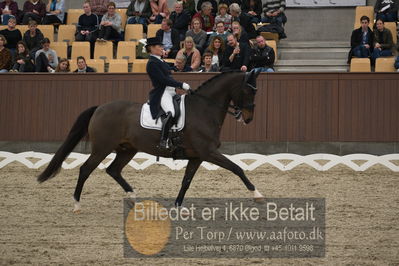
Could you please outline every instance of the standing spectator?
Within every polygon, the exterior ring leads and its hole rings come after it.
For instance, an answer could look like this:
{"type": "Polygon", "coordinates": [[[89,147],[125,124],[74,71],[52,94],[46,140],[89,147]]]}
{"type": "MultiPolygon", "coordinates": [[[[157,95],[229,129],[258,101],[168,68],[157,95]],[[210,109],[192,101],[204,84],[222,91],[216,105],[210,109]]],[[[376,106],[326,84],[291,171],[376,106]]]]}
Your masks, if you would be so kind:
{"type": "Polygon", "coordinates": [[[177,1],[179,2],[176,2],[174,7],[175,9],[171,14],[169,18],[173,23],[173,24],[172,28],[176,29],[179,33],[180,41],[184,40],[186,32],[190,23],[191,17],[189,11],[183,9],[183,2],[177,1]]]}
{"type": "Polygon", "coordinates": [[[256,38],[257,34],[255,29],[251,21],[251,17],[248,14],[241,12],[241,7],[237,4],[235,3],[230,5],[230,13],[232,16],[232,20],[234,21],[238,21],[248,35],[248,39],[251,39],[256,38]]]}
{"type": "Polygon", "coordinates": [[[192,19],[193,20],[196,18],[200,19],[202,25],[202,29],[207,32],[212,32],[213,30],[214,25],[215,21],[214,22],[214,17],[211,13],[212,9],[212,5],[211,3],[207,1],[208,2],[204,2],[201,7],[201,11],[195,14],[192,19]]]}
{"type": "Polygon", "coordinates": [[[381,19],[385,22],[397,22],[398,18],[398,0],[377,0],[374,7],[374,11],[376,14],[376,20],[381,19]]]}
{"type": "Polygon", "coordinates": [[[196,13],[195,3],[195,0],[182,0],[183,4],[183,9],[189,12],[191,17],[192,16],[196,13]]]}
{"type": "Polygon", "coordinates": [[[389,29],[384,28],[384,21],[380,19],[379,18],[376,22],[376,28],[374,31],[374,49],[372,55],[372,59],[374,63],[376,59],[380,57],[392,56],[392,50],[394,46],[393,42],[392,35],[389,29]]]}
{"type": "Polygon", "coordinates": [[[16,47],[18,42],[22,40],[22,36],[20,31],[17,29],[16,28],[16,20],[14,17],[10,17],[8,21],[8,25],[7,29],[0,31],[0,34],[4,36],[7,40],[6,48],[7,48],[11,51],[12,55],[15,53],[16,47]]]}
{"type": "Polygon", "coordinates": [[[219,4],[218,10],[219,12],[215,19],[215,27],[217,31],[217,29],[216,27],[218,23],[223,22],[224,24],[224,30],[226,31],[230,29],[231,27],[232,17],[231,15],[227,13],[228,7],[226,4],[219,4]]]}
{"type": "Polygon", "coordinates": [[[30,52],[30,56],[35,59],[35,55],[37,51],[37,50],[41,49],[41,42],[44,38],[43,34],[42,33],[38,28],[37,30],[37,23],[35,20],[31,20],[30,22],[29,20],[29,30],[24,33],[23,40],[27,47],[30,52]]]}
{"type": "Polygon", "coordinates": [[[70,67],[70,65],[68,59],[64,58],[61,58],[55,70],[56,73],[64,72],[65,73],[71,72],[70,67]]]}
{"type": "Polygon", "coordinates": [[[47,72],[54,73],[56,67],[57,67],[58,63],[58,59],[57,54],[54,50],[50,49],[50,41],[48,38],[44,38],[41,43],[42,45],[42,49],[41,49],[36,52],[35,59],[35,71],[38,72],[47,72]]]}
{"type": "Polygon", "coordinates": [[[221,66],[223,58],[224,51],[225,49],[224,40],[219,36],[215,36],[212,40],[209,46],[205,52],[206,53],[211,53],[212,57],[211,61],[212,65],[216,65],[215,64],[219,67],[221,66]]]}
{"type": "Polygon", "coordinates": [[[186,33],[186,37],[189,36],[193,38],[196,48],[201,52],[202,52],[204,48],[204,46],[206,42],[207,37],[207,33],[202,29],[201,24],[201,20],[198,18],[194,18],[192,21],[192,29],[187,31],[186,33]]]}
{"type": "Polygon", "coordinates": [[[58,25],[63,23],[65,14],[65,5],[64,0],[50,0],[46,7],[47,14],[46,15],[43,20],[43,24],[48,25],[54,24],[58,25]]]}
{"type": "Polygon", "coordinates": [[[148,0],[131,0],[131,2],[128,7],[126,11],[126,15],[128,16],[127,23],[130,24],[141,24],[143,25],[143,29],[146,34],[147,30],[147,27],[149,18],[151,15],[151,10],[150,1],[148,0]]]}
{"type": "Polygon", "coordinates": [[[250,52],[247,44],[238,42],[236,37],[232,34],[227,37],[227,46],[223,56],[222,63],[222,71],[240,70],[241,71],[246,72],[248,69],[250,56],[249,55],[250,52]]]}
{"type": "Polygon", "coordinates": [[[202,7],[203,3],[208,2],[210,3],[212,8],[211,11],[212,16],[215,17],[216,15],[216,13],[218,9],[218,4],[216,0],[199,0],[197,3],[197,8],[196,8],[198,12],[202,11],[202,7]]]}
{"type": "Polygon", "coordinates": [[[150,0],[151,10],[152,10],[152,14],[150,18],[150,21],[156,24],[161,24],[163,19],[169,17],[169,10],[167,2],[167,0],[150,0]]]}
{"type": "Polygon", "coordinates": [[[209,45],[212,41],[214,37],[218,36],[223,39],[223,42],[226,42],[227,40],[227,36],[229,33],[225,31],[225,27],[223,22],[221,21],[216,24],[216,31],[210,34],[209,37],[207,46],[208,45],[209,47],[209,45]]]}
{"type": "Polygon", "coordinates": [[[252,18],[251,21],[253,23],[258,23],[261,21],[262,7],[262,1],[260,0],[243,0],[242,7],[242,12],[247,13],[252,18]]]}
{"type": "Polygon", "coordinates": [[[241,26],[239,22],[238,21],[234,21],[232,24],[232,34],[235,35],[239,43],[245,43],[249,45],[249,41],[248,34],[244,31],[243,31],[241,26]]]}
{"type": "Polygon", "coordinates": [[[361,22],[361,27],[353,31],[351,37],[351,49],[349,53],[348,59],[348,63],[350,63],[352,56],[354,56],[360,58],[365,58],[370,57],[373,49],[373,41],[374,35],[372,31],[369,27],[370,19],[366,16],[362,16],[360,20],[361,22]]]}
{"type": "Polygon", "coordinates": [[[98,16],[98,20],[101,21],[104,14],[108,11],[108,7],[107,7],[110,1],[108,0],[89,0],[90,5],[93,13],[98,16]]]}
{"type": "Polygon", "coordinates": [[[78,73],[93,73],[97,71],[95,69],[88,66],[87,66],[85,58],[83,56],[79,56],[78,58],[77,56],[77,69],[73,72],[78,73]]]}
{"type": "Polygon", "coordinates": [[[186,36],[184,43],[184,47],[178,52],[176,57],[184,55],[186,59],[186,65],[190,67],[194,72],[200,65],[201,61],[201,57],[200,52],[196,48],[193,40],[192,37],[188,36],[187,38],[186,36]]]}
{"type": "Polygon", "coordinates": [[[161,29],[157,30],[156,37],[162,42],[164,50],[164,57],[167,58],[175,58],[178,51],[179,51],[180,45],[180,39],[179,34],[177,30],[172,28],[172,21],[169,19],[163,19],[162,23],[161,24],[161,29]]]}
{"type": "Polygon", "coordinates": [[[257,43],[256,47],[252,49],[251,59],[250,59],[252,67],[263,72],[274,72],[274,68],[273,67],[275,59],[275,53],[273,48],[267,45],[265,40],[263,36],[258,36],[256,39],[256,43],[257,43]]]}
{"type": "Polygon", "coordinates": [[[0,10],[1,20],[3,25],[8,25],[8,21],[10,17],[16,17],[17,15],[18,9],[18,5],[15,1],[11,0],[5,0],[0,3],[0,10]]]}
{"type": "Polygon", "coordinates": [[[116,7],[115,3],[113,2],[109,2],[108,5],[108,12],[103,16],[100,24],[100,28],[98,38],[97,40],[102,41],[113,40],[118,39],[120,38],[121,26],[121,16],[115,11],[116,7]]]}
{"type": "Polygon", "coordinates": [[[23,14],[22,24],[26,25],[28,24],[30,20],[35,20],[39,25],[46,14],[46,7],[45,3],[40,0],[28,0],[24,3],[23,10],[23,14]]]}
{"type": "Polygon", "coordinates": [[[218,65],[216,64],[212,64],[212,54],[209,52],[205,52],[203,56],[203,65],[199,68],[198,72],[218,72],[219,70],[218,65]]]}
{"type": "Polygon", "coordinates": [[[12,61],[12,57],[10,51],[4,46],[8,43],[7,42],[6,38],[2,35],[0,33],[0,73],[3,73],[8,72],[11,66],[12,61]]]}
{"type": "Polygon", "coordinates": [[[35,69],[33,62],[33,58],[31,57],[28,49],[26,45],[23,41],[19,41],[17,45],[17,51],[13,61],[13,66],[10,72],[33,72],[35,69]]]}
{"type": "Polygon", "coordinates": [[[172,67],[172,71],[177,72],[192,72],[192,68],[190,66],[186,65],[186,61],[187,61],[186,57],[184,55],[180,55],[176,57],[174,66],[172,67]]]}
{"type": "Polygon", "coordinates": [[[276,24],[280,26],[283,26],[287,21],[287,19],[284,13],[286,6],[286,1],[284,0],[265,0],[263,7],[264,18],[262,20],[263,23],[267,23],[276,24]]]}

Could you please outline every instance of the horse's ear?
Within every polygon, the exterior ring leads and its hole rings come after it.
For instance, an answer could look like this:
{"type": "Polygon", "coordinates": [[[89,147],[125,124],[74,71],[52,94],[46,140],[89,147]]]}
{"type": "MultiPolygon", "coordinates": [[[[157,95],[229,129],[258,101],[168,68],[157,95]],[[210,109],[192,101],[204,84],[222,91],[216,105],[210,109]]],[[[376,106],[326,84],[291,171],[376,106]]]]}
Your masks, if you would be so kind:
{"type": "Polygon", "coordinates": [[[258,69],[255,69],[251,70],[252,71],[246,73],[246,79],[245,77],[246,82],[254,86],[255,86],[257,77],[258,77],[261,71],[258,69]]]}

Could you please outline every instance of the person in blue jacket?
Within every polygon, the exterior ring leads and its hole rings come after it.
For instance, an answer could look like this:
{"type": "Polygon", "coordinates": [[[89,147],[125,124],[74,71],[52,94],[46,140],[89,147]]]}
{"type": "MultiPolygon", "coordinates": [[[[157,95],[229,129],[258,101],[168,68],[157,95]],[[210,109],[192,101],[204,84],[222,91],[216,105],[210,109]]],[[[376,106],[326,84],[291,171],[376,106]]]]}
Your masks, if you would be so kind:
{"type": "Polygon", "coordinates": [[[168,141],[169,131],[172,125],[175,112],[173,104],[173,97],[176,93],[175,88],[181,88],[189,92],[190,87],[187,83],[176,81],[171,75],[171,70],[169,65],[162,58],[164,52],[162,43],[159,38],[153,37],[155,38],[148,38],[147,41],[146,49],[150,56],[146,68],[146,70],[153,84],[153,88],[149,94],[149,102],[152,118],[157,119],[162,115],[162,111],[167,115],[162,121],[162,126],[161,139],[159,148],[165,150],[171,149],[168,141]]]}

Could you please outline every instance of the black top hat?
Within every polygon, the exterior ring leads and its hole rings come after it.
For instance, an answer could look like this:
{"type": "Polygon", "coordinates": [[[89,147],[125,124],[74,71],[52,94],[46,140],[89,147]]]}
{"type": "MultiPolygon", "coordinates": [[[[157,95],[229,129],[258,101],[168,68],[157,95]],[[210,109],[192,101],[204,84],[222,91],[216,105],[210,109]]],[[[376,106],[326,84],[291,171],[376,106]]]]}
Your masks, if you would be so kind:
{"type": "Polygon", "coordinates": [[[156,37],[151,37],[153,38],[147,38],[147,42],[146,47],[153,45],[163,45],[163,44],[160,39],[156,37]]]}

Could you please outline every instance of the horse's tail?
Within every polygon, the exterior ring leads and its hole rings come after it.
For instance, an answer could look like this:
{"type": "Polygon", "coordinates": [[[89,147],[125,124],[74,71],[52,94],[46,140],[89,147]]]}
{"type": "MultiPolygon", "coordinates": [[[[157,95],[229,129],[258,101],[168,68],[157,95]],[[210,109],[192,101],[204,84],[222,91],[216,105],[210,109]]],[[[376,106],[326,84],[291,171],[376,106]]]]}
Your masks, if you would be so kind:
{"type": "Polygon", "coordinates": [[[83,137],[85,137],[88,132],[88,127],[90,120],[98,106],[93,106],[86,110],[81,113],[73,125],[65,141],[57,151],[50,162],[46,169],[39,175],[37,179],[39,183],[41,183],[57,175],[61,168],[62,164],[65,159],[72,151],[83,137]]]}

